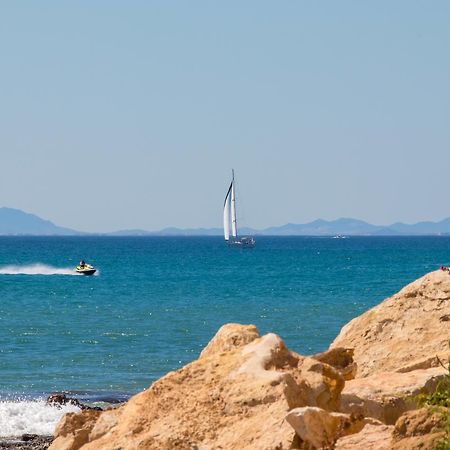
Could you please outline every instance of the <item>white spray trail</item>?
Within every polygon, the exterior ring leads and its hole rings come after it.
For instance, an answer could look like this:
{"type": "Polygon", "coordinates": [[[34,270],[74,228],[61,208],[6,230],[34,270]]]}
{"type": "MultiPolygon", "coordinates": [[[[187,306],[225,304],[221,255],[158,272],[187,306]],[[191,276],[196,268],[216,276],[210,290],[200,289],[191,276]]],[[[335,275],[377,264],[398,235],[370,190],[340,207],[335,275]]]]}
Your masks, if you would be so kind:
{"type": "Polygon", "coordinates": [[[0,275],[79,275],[71,268],[59,268],[43,264],[36,264],[20,266],[12,265],[0,267],[0,275]]]}
{"type": "Polygon", "coordinates": [[[60,408],[48,405],[43,401],[0,401],[0,436],[18,436],[24,434],[52,435],[56,426],[60,419],[65,413],[79,411],[79,408],[72,405],[65,405],[60,408]]]}

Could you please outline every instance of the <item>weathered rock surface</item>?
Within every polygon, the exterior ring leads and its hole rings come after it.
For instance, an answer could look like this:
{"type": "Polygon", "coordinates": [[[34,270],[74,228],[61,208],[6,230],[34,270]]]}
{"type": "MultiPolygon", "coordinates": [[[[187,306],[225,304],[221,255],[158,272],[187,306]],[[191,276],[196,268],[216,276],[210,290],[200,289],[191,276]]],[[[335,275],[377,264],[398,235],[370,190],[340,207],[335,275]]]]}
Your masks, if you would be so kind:
{"type": "Polygon", "coordinates": [[[301,442],[316,448],[332,448],[338,438],[351,434],[358,433],[368,423],[381,425],[381,423],[375,420],[351,415],[333,412],[329,412],[317,407],[308,407],[296,408],[290,411],[286,416],[286,420],[294,429],[301,442]]]}
{"type": "Polygon", "coordinates": [[[442,358],[446,357],[448,353],[448,342],[450,338],[450,277],[447,271],[439,270],[428,274],[408,285],[393,296],[345,325],[338,336],[332,344],[331,348],[342,347],[354,349],[354,359],[358,367],[356,377],[365,377],[383,372],[404,372],[438,366],[436,355],[442,358]]]}
{"type": "Polygon", "coordinates": [[[312,358],[325,363],[333,367],[338,370],[345,380],[350,380],[355,378],[356,373],[357,369],[357,365],[354,361],[353,357],[354,349],[344,348],[340,347],[336,347],[328,350],[328,351],[312,355],[312,358]]]}
{"type": "Polygon", "coordinates": [[[301,388],[302,402],[304,405],[315,406],[330,411],[335,411],[339,409],[341,398],[341,392],[344,388],[345,382],[341,374],[331,366],[311,358],[306,357],[298,361],[298,365],[299,371],[292,374],[301,388]]]}
{"type": "Polygon", "coordinates": [[[416,403],[409,397],[422,393],[430,393],[434,391],[439,381],[445,377],[447,372],[443,367],[418,370],[406,373],[390,373],[386,372],[361,379],[352,380],[347,382],[342,393],[340,411],[375,418],[386,424],[393,425],[400,416],[406,411],[417,408],[416,403]]]}
{"type": "Polygon", "coordinates": [[[354,434],[338,439],[334,448],[336,450],[392,450],[392,438],[393,426],[368,424],[358,433],[354,434]]]}
{"type": "Polygon", "coordinates": [[[58,424],[54,434],[55,437],[58,436],[50,447],[52,449],[76,449],[80,448],[89,441],[89,435],[96,422],[100,415],[100,411],[94,410],[86,410],[81,413],[68,413],[64,415],[58,424]]]}
{"type": "Polygon", "coordinates": [[[445,437],[445,433],[442,429],[443,416],[438,410],[432,411],[426,408],[422,408],[418,410],[407,412],[396,422],[393,434],[392,450],[431,450],[435,448],[438,443],[445,437]]]}
{"type": "Polygon", "coordinates": [[[245,325],[232,323],[230,324],[226,324],[221,327],[214,337],[203,350],[200,355],[200,358],[206,357],[217,353],[230,351],[231,350],[245,345],[260,337],[258,330],[255,325],[245,325]]]}
{"type": "Polygon", "coordinates": [[[309,358],[304,358],[288,350],[278,336],[271,334],[256,338],[253,330],[246,327],[242,328],[242,337],[236,336],[229,338],[237,330],[236,325],[222,328],[213,340],[214,344],[199,359],[177,371],[171,372],[156,382],[147,390],[133,397],[122,407],[102,412],[96,416],[90,411],[65,416],[58,426],[51,449],[55,450],[129,449],[240,449],[289,449],[296,433],[284,419],[289,410],[309,403],[331,410],[339,405],[340,392],[344,385],[343,377],[331,366],[309,358]],[[245,345],[246,340],[252,341],[245,345]]]}

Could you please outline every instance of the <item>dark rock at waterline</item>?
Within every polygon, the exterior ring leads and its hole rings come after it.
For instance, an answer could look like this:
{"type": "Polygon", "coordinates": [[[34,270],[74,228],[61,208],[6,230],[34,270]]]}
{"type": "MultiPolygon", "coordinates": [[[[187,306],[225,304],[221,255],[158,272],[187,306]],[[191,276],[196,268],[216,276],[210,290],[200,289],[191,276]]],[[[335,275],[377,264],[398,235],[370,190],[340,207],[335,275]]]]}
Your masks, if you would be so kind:
{"type": "Polygon", "coordinates": [[[63,405],[72,405],[78,407],[83,410],[95,410],[102,411],[102,408],[98,407],[94,407],[82,404],[78,399],[67,397],[66,394],[60,393],[56,393],[50,395],[47,399],[47,404],[57,407],[61,407],[63,405]]]}
{"type": "Polygon", "coordinates": [[[6,437],[0,438],[0,450],[47,450],[53,440],[53,436],[44,436],[32,434],[26,434],[16,437],[6,437]]]}

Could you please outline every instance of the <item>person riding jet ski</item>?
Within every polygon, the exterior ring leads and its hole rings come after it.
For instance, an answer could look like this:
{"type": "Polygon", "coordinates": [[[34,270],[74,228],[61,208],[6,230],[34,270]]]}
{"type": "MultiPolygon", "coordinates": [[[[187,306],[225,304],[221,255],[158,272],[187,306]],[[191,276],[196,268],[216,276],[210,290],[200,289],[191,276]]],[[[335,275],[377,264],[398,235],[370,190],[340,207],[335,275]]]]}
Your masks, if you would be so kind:
{"type": "Polygon", "coordinates": [[[83,260],[81,260],[79,264],[76,268],[76,272],[81,274],[88,275],[93,275],[96,271],[96,270],[92,265],[88,264],[83,260]]]}

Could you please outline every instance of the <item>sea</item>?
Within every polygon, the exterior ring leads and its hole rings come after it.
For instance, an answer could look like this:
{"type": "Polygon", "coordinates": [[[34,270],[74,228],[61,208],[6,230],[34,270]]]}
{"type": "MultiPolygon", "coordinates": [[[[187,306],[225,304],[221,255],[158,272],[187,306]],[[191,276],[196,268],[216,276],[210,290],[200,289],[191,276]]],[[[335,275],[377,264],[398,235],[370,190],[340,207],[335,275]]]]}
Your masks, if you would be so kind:
{"type": "Polygon", "coordinates": [[[230,322],[256,325],[261,334],[273,332],[279,335],[289,348],[303,355],[325,351],[344,325],[421,275],[450,263],[450,237],[258,237],[254,249],[228,248],[220,237],[12,237],[0,237],[0,436],[14,436],[24,433],[51,434],[61,414],[75,408],[69,406],[59,409],[47,406],[45,400],[50,393],[63,392],[88,404],[110,405],[124,401],[135,393],[149,387],[155,379],[194,360],[222,325],[230,322]],[[99,269],[94,276],[77,275],[73,270],[81,258],[99,269]]]}

